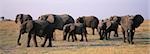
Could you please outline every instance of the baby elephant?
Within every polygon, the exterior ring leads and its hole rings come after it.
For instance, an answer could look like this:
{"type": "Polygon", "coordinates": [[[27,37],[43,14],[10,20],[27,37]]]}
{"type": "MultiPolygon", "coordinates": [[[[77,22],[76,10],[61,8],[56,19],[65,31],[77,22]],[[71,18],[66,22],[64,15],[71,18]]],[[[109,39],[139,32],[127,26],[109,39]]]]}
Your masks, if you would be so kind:
{"type": "Polygon", "coordinates": [[[37,43],[36,36],[43,37],[45,38],[44,43],[41,45],[43,48],[46,42],[48,38],[49,39],[49,43],[47,47],[52,47],[51,37],[52,37],[54,29],[53,25],[54,27],[54,25],[49,23],[49,22],[41,20],[29,20],[24,22],[23,22],[20,27],[20,32],[18,40],[18,45],[21,45],[21,43],[19,43],[20,37],[21,39],[21,34],[28,33],[28,36],[27,47],[30,47],[30,43],[31,37],[33,37],[33,41],[34,41],[36,47],[38,47],[37,43]]]}
{"type": "Polygon", "coordinates": [[[63,28],[63,40],[66,40],[67,35],[69,32],[68,40],[68,42],[71,35],[72,37],[72,42],[74,42],[74,39],[77,40],[76,34],[80,34],[81,36],[81,40],[79,41],[84,41],[83,38],[84,35],[87,42],[88,41],[87,38],[86,33],[86,29],[84,28],[86,28],[83,23],[69,23],[71,24],[66,24],[63,28]]]}

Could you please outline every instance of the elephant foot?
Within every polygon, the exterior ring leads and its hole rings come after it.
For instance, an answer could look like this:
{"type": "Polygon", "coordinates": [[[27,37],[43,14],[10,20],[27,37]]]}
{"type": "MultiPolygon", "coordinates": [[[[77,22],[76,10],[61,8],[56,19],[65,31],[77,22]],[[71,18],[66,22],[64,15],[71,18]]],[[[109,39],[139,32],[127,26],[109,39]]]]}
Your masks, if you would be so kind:
{"type": "Polygon", "coordinates": [[[131,44],[134,44],[134,42],[131,42],[131,44]]]}
{"type": "Polygon", "coordinates": [[[126,43],[126,41],[123,42],[126,43]]]}
{"type": "Polygon", "coordinates": [[[82,40],[79,41],[83,42],[83,38],[82,40]]]}
{"type": "Polygon", "coordinates": [[[55,41],[54,37],[53,39],[52,37],[52,41],[55,41]]]}
{"type": "Polygon", "coordinates": [[[100,38],[100,40],[103,40],[105,38],[100,38]]]}
{"type": "Polygon", "coordinates": [[[74,41],[75,40],[71,41],[74,42],[74,41]]]}
{"type": "Polygon", "coordinates": [[[52,45],[48,45],[47,47],[52,47],[52,45]]]}
{"type": "Polygon", "coordinates": [[[88,40],[85,41],[88,42],[88,40]]]}
{"type": "Polygon", "coordinates": [[[22,43],[18,43],[19,47],[21,44],[22,43]]]}
{"type": "Polygon", "coordinates": [[[42,44],[41,47],[44,47],[44,44],[42,44]]]}
{"type": "Polygon", "coordinates": [[[65,41],[67,39],[62,39],[65,41]]]}
{"type": "Polygon", "coordinates": [[[27,47],[30,47],[30,45],[27,45],[27,47]]]}

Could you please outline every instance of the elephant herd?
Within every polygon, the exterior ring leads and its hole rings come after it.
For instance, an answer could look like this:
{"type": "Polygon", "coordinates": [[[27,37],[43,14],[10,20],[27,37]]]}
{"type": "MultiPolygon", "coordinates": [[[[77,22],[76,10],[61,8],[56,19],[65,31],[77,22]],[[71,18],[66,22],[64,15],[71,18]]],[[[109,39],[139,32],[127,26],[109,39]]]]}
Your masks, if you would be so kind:
{"type": "Polygon", "coordinates": [[[77,41],[76,33],[81,35],[81,40],[79,41],[84,41],[84,37],[86,42],[87,41],[88,41],[87,37],[88,31],[87,33],[86,27],[88,27],[92,28],[92,32],[93,36],[95,33],[94,31],[96,28],[100,37],[100,40],[106,39],[106,40],[110,39],[110,35],[111,31],[112,31],[116,32],[114,34],[115,37],[118,37],[118,33],[117,30],[119,25],[121,26],[123,35],[123,41],[126,42],[126,37],[129,44],[134,44],[133,39],[134,34],[135,32],[135,28],[139,27],[140,25],[144,20],[144,18],[140,15],[138,14],[134,16],[133,15],[119,16],[111,16],[110,18],[103,20],[98,20],[98,18],[94,16],[86,16],[78,17],[76,21],[75,23],[75,21],[72,16],[71,16],[67,14],[58,15],[54,14],[48,14],[42,15],[38,17],[38,20],[33,20],[31,15],[27,14],[17,14],[16,17],[15,22],[20,26],[19,35],[17,42],[18,45],[21,45],[21,43],[19,42],[21,38],[21,35],[25,34],[23,33],[28,33],[27,47],[30,47],[30,41],[32,37],[35,45],[35,47],[39,47],[38,46],[36,38],[37,36],[41,38],[44,38],[44,42],[41,45],[41,47],[44,47],[48,39],[49,42],[47,43],[49,43],[47,47],[52,47],[52,40],[54,40],[53,33],[56,29],[63,30],[63,40],[68,40],[68,42],[71,36],[72,38],[72,42],[77,41]]]}

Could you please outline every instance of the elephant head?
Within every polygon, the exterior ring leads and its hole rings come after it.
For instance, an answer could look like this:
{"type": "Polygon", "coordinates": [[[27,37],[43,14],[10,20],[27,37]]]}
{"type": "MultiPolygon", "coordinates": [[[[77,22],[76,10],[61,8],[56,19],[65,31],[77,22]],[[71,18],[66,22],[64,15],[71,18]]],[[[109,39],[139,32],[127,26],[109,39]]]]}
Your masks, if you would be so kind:
{"type": "Polygon", "coordinates": [[[67,14],[58,15],[54,14],[48,14],[40,16],[38,20],[46,20],[50,23],[53,23],[54,24],[56,29],[62,30],[64,25],[66,24],[73,23],[74,23],[74,21],[73,17],[67,14]]]}
{"type": "Polygon", "coordinates": [[[16,17],[15,22],[18,23],[18,21],[21,25],[24,21],[31,20],[32,20],[32,19],[31,15],[27,14],[17,14],[16,17]]]}

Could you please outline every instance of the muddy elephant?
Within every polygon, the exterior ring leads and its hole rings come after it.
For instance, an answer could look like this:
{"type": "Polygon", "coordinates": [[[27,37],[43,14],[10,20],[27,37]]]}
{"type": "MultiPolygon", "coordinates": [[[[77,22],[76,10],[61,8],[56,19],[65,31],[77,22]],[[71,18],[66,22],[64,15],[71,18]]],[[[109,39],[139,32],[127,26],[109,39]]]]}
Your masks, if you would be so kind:
{"type": "Polygon", "coordinates": [[[132,15],[120,16],[116,16],[112,17],[112,21],[113,20],[119,21],[117,22],[121,25],[123,36],[123,41],[126,42],[126,38],[127,36],[127,40],[129,44],[134,44],[133,39],[135,31],[136,27],[137,28],[143,23],[144,19],[142,16],[143,15],[138,14],[134,16],[132,15]]]}
{"type": "Polygon", "coordinates": [[[78,18],[77,18],[76,22],[79,23],[80,22],[81,23],[85,23],[83,24],[87,27],[91,27],[92,29],[92,34],[94,35],[95,34],[94,30],[97,29],[99,22],[98,18],[94,16],[83,16],[78,18]],[[82,21],[82,19],[83,19],[83,20],[82,21]]]}
{"type": "MultiPolygon", "coordinates": [[[[20,22],[22,23],[18,26],[20,26],[20,30],[18,39],[17,44],[20,45],[22,44],[19,42],[21,38],[21,35],[25,33],[28,33],[28,36],[27,47],[30,47],[30,41],[32,36],[33,38],[33,40],[35,44],[35,47],[38,47],[36,39],[36,36],[43,37],[45,37],[44,43],[41,45],[43,48],[46,42],[48,38],[49,39],[49,43],[48,47],[52,47],[51,38],[53,34],[54,30],[54,25],[49,23],[48,21],[36,20],[31,20],[19,21],[23,19],[23,16],[28,16],[24,14],[22,14],[20,15],[19,13],[20,16],[17,15],[16,18],[15,22],[20,22]]],[[[32,18],[30,15],[31,19],[32,19],[32,18]]]]}
{"type": "Polygon", "coordinates": [[[66,24],[63,28],[63,37],[66,41],[67,35],[68,34],[69,34],[68,38],[68,42],[71,35],[72,36],[72,40],[74,43],[74,39],[77,40],[76,34],[80,34],[81,36],[81,40],[79,41],[84,41],[83,36],[85,37],[86,41],[88,41],[87,38],[86,32],[85,28],[86,28],[83,23],[69,23],[71,24],[66,24]]]}

